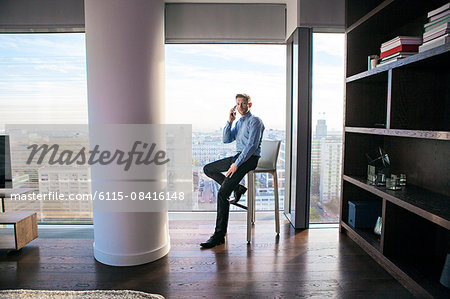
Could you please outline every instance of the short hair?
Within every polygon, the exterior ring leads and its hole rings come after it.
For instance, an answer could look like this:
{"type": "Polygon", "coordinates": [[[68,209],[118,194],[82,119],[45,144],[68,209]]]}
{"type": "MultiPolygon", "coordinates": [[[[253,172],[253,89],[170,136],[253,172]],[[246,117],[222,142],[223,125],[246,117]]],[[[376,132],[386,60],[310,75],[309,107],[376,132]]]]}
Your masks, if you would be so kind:
{"type": "Polygon", "coordinates": [[[239,98],[244,98],[247,102],[248,103],[252,102],[251,101],[251,99],[249,95],[244,93],[240,94],[242,93],[240,93],[236,95],[236,99],[239,98]]]}

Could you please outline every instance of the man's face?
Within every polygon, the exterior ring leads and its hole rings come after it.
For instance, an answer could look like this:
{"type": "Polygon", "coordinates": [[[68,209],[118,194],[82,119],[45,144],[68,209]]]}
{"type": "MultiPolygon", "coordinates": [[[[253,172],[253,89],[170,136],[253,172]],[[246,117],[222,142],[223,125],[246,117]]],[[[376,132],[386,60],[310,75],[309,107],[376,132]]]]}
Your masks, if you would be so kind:
{"type": "Polygon", "coordinates": [[[252,105],[251,101],[249,104],[248,102],[245,98],[237,97],[236,100],[237,110],[242,116],[246,114],[250,111],[250,108],[252,105]]]}

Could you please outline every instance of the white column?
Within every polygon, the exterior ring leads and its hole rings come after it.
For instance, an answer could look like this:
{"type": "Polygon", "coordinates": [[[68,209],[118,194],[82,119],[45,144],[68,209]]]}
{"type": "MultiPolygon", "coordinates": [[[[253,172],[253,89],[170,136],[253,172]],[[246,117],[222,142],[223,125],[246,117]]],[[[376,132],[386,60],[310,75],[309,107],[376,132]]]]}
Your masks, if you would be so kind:
{"type": "MultiPolygon", "coordinates": [[[[86,47],[87,51],[88,103],[90,124],[164,124],[164,0],[85,0],[86,47]]],[[[156,260],[167,254],[170,248],[167,212],[96,212],[94,204],[94,256],[98,261],[109,265],[122,266],[138,265],[156,260]]],[[[100,178],[93,177],[92,190],[96,189],[95,180],[100,178]]]]}

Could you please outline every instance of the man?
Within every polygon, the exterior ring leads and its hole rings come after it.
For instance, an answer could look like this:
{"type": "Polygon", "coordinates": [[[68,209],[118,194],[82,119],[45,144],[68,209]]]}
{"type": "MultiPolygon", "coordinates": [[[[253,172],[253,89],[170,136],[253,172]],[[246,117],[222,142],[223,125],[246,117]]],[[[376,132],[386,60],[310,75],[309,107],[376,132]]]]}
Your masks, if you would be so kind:
{"type": "Polygon", "coordinates": [[[223,143],[230,143],[236,140],[236,146],[237,154],[208,164],[204,168],[204,173],[209,177],[215,180],[220,186],[217,197],[217,215],[215,232],[207,241],[200,244],[203,248],[211,248],[220,245],[224,243],[227,230],[230,203],[229,198],[233,190],[235,197],[234,202],[238,202],[241,196],[246,192],[247,188],[239,184],[243,177],[250,171],[256,169],[261,152],[261,143],[264,130],[264,125],[261,119],[251,114],[250,111],[252,104],[250,96],[243,94],[236,94],[236,105],[230,110],[229,119],[223,131],[223,143]],[[236,118],[236,109],[242,116],[232,129],[232,124],[236,118]],[[225,176],[222,172],[226,172],[225,176]]]}

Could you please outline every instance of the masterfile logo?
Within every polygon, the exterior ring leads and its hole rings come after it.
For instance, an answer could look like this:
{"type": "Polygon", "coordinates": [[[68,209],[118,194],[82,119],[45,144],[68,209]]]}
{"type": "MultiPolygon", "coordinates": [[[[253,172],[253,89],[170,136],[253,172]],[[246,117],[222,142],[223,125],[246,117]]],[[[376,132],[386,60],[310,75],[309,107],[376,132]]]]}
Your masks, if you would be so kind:
{"type": "Polygon", "coordinates": [[[193,175],[192,170],[192,125],[123,124],[97,124],[95,125],[6,125],[6,134],[10,136],[13,172],[26,180],[35,192],[13,197],[16,202],[33,201],[40,205],[60,202],[62,206],[82,210],[91,209],[85,206],[91,203],[95,212],[155,212],[167,210],[192,210],[193,175]]]}
{"type": "Polygon", "coordinates": [[[48,154],[48,165],[86,165],[84,164],[93,165],[95,164],[106,165],[113,163],[117,163],[117,165],[124,165],[124,170],[128,171],[133,164],[140,165],[149,165],[153,163],[156,165],[164,165],[171,160],[166,158],[166,152],[162,150],[155,150],[157,147],[156,143],[149,144],[141,141],[134,141],[131,151],[125,151],[118,149],[112,152],[108,150],[100,151],[100,146],[96,145],[90,151],[83,147],[77,152],[70,150],[64,150],[60,151],[60,146],[57,144],[50,145],[46,144],[41,145],[33,144],[26,148],[32,150],[25,164],[31,164],[38,153],[36,164],[41,165],[48,154]]]}

